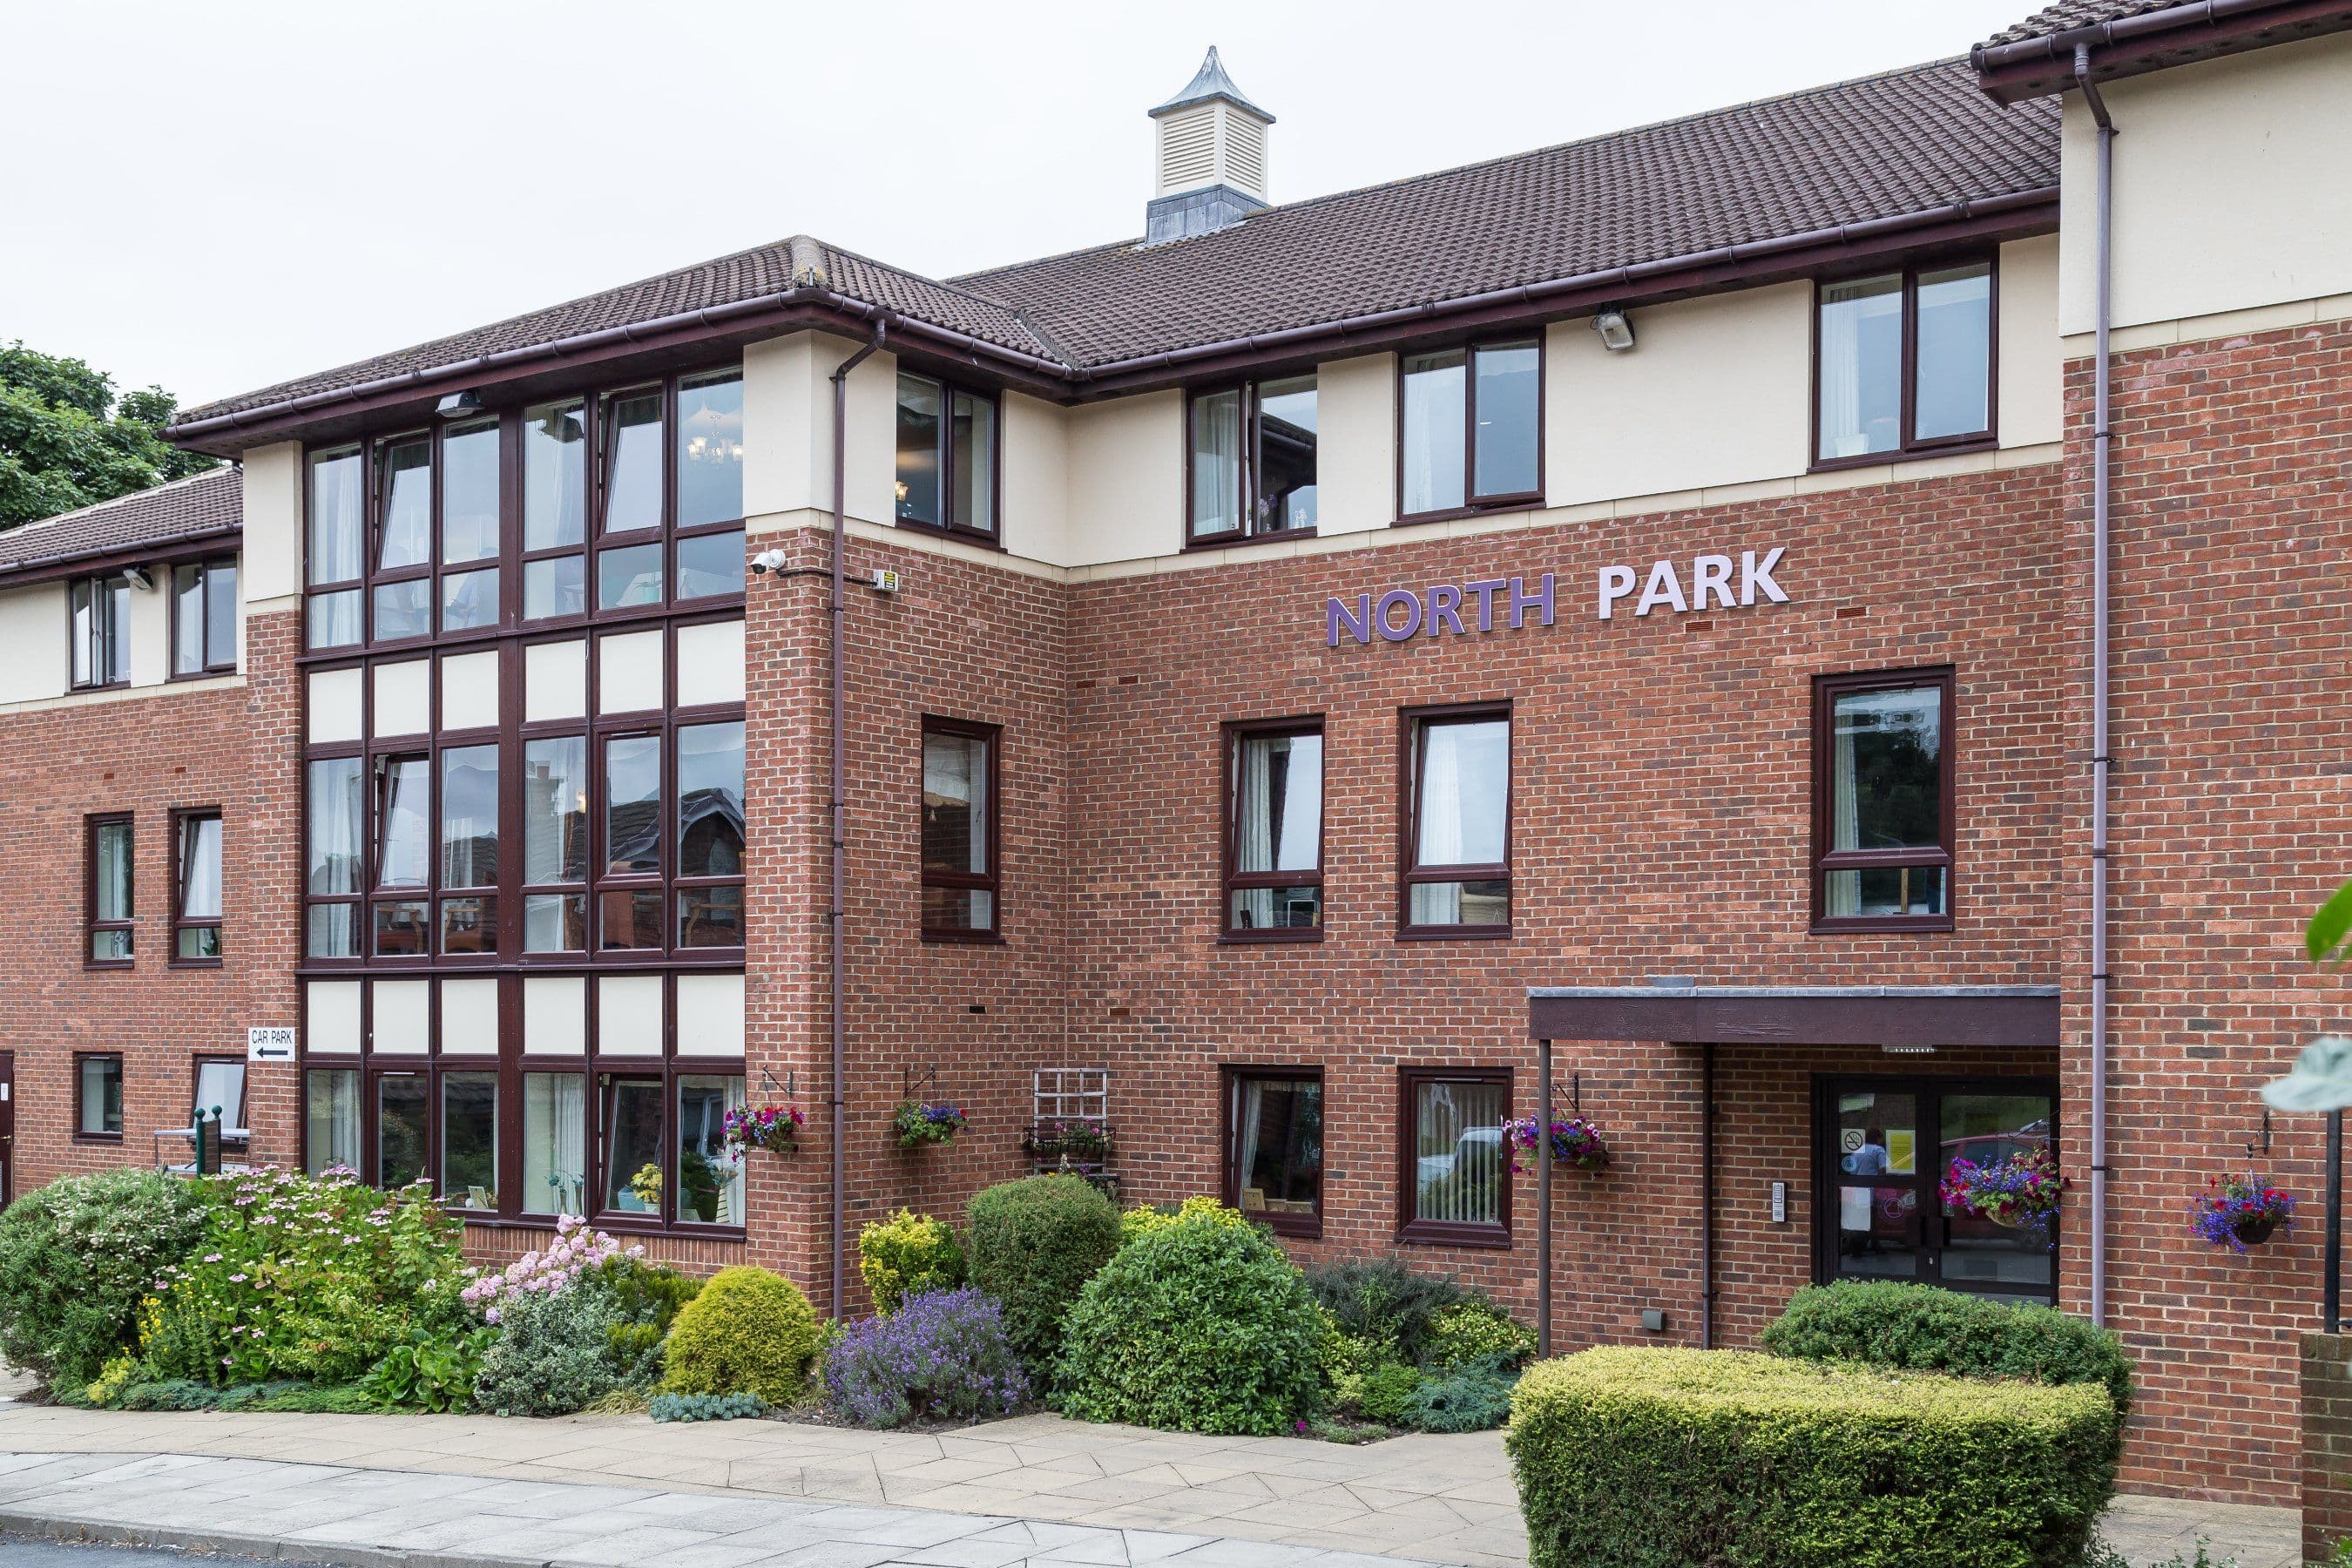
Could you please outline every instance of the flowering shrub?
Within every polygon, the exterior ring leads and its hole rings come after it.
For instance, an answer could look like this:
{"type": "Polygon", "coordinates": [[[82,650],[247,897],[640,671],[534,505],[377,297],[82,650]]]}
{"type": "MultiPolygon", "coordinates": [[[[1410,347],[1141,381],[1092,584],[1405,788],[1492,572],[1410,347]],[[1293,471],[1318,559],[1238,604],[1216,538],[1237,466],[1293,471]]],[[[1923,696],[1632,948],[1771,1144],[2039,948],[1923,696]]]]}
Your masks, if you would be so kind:
{"type": "Polygon", "coordinates": [[[964,1283],[965,1258],[947,1223],[901,1208],[886,1221],[866,1224],[858,1234],[859,1272],[872,1297],[877,1313],[887,1316],[896,1311],[905,1299],[922,1292],[951,1289],[964,1283]]]}
{"type": "Polygon", "coordinates": [[[753,1147],[781,1153],[796,1151],[798,1132],[805,1119],[799,1106],[791,1103],[732,1108],[727,1112],[723,1124],[724,1147],[738,1156],[753,1147]]]}
{"type": "Polygon", "coordinates": [[[635,1246],[625,1250],[611,1236],[589,1228],[582,1218],[565,1215],[557,1220],[555,1238],[544,1251],[528,1252],[498,1273],[481,1276],[459,1291],[460,1301],[494,1325],[501,1321],[502,1304],[518,1296],[553,1294],[615,1258],[642,1257],[643,1247],[635,1246]]]}
{"type": "Polygon", "coordinates": [[[864,1320],[846,1328],[824,1355],[824,1377],[828,1401],[836,1411],[869,1427],[892,1427],[927,1415],[967,1420],[1010,1412],[1029,1396],[1029,1384],[1008,1337],[999,1305],[980,1290],[966,1289],[910,1294],[892,1316],[864,1320]]]}
{"type": "Polygon", "coordinates": [[[68,1177],[24,1194],[0,1215],[0,1356],[63,1387],[89,1383],[134,1338],[142,1301],[162,1268],[184,1257],[204,1228],[203,1196],[192,1184],[154,1172],[119,1170],[87,1176],[68,1177]]]}
{"type": "Polygon", "coordinates": [[[2198,1235],[2209,1243],[2242,1253],[2265,1241],[2278,1226],[2291,1226],[2296,1199],[2285,1191],[2262,1183],[2251,1171],[2242,1175],[2210,1178],[2208,1191],[2193,1202],[2193,1226],[2198,1235]]]}
{"type": "Polygon", "coordinates": [[[2054,1154],[2046,1144],[2015,1153],[2000,1162],[1980,1163],[1956,1157],[1939,1189],[1942,1203],[1962,1214],[2006,1226],[2046,1232],[2056,1214],[2066,1180],[2059,1172],[2054,1154]]]}
{"type": "Polygon", "coordinates": [[[459,1221],[435,1201],[424,1183],[388,1194],[362,1184],[347,1171],[315,1179],[285,1171],[268,1170],[198,1179],[205,1208],[203,1233],[184,1261],[161,1269],[154,1293],[142,1303],[138,1336],[143,1369],[155,1379],[184,1378],[216,1385],[295,1377],[340,1384],[358,1377],[410,1338],[412,1328],[454,1331],[462,1325],[459,1221]]]}
{"type": "Polygon", "coordinates": [[[950,1142],[966,1123],[965,1115],[957,1105],[946,1102],[918,1102],[909,1099],[898,1105],[892,1123],[900,1147],[911,1149],[929,1144],[950,1142]]]}
{"type": "MultiPolygon", "coordinates": [[[[1598,1125],[1580,1117],[1552,1121],[1550,1141],[1553,1159],[1558,1163],[1586,1170],[1601,1170],[1610,1163],[1610,1154],[1598,1125]]],[[[1513,1173],[1528,1173],[1535,1170],[1534,1154],[1538,1140],[1538,1121],[1533,1118],[1506,1120],[1501,1125],[1511,1152],[1513,1173]]]]}

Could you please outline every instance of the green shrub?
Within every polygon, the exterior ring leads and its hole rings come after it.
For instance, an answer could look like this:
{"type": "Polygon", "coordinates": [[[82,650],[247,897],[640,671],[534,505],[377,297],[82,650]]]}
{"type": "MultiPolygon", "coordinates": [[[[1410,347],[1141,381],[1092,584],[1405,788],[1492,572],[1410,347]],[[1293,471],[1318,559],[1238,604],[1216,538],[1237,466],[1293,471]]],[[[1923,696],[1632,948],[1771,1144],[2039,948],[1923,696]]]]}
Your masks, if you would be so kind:
{"type": "Polygon", "coordinates": [[[185,1379],[141,1382],[121,1389],[110,1407],[137,1411],[200,1411],[351,1414],[367,1413],[379,1408],[374,1400],[358,1385],[320,1385],[292,1380],[221,1387],[185,1379]]]}
{"type": "Polygon", "coordinates": [[[1286,1431],[1316,1406],[1327,1324],[1297,1268],[1270,1237],[1255,1227],[1193,1221],[1163,1227],[1126,1246],[1088,1281],[1068,1317],[1064,1349],[1056,1368],[1057,1407],[1078,1418],[1216,1434],[1268,1434],[1286,1431]]]}
{"type": "Polygon", "coordinates": [[[1181,1205],[1139,1205],[1125,1210],[1119,1216],[1120,1246],[1171,1224],[1198,1219],[1223,1225],[1248,1225],[1247,1216],[1210,1196],[1196,1195],[1184,1199],[1181,1205]]]}
{"type": "Polygon", "coordinates": [[[2113,1488],[2116,1410],[2101,1387],[1981,1382],[1854,1366],[1822,1366],[1750,1352],[1609,1347],[1537,1365],[1518,1383],[1508,1436],[1535,1568],[1580,1568],[1596,1562],[1637,1568],[1735,1563],[1756,1568],[2073,1568],[2084,1552],[2113,1488]]]}
{"type": "Polygon", "coordinates": [[[1511,1395],[1516,1379],[1500,1374],[1482,1361],[1451,1373],[1423,1376],[1402,1405],[1403,1423],[1426,1432],[1445,1433],[1487,1430],[1503,1426],[1509,1418],[1511,1395]]]}
{"type": "Polygon", "coordinates": [[[499,1332],[488,1327],[441,1331],[413,1325],[408,1339],[394,1345],[356,1385],[378,1410],[415,1410],[436,1413],[464,1409],[471,1405],[487,1352],[499,1332]]]}
{"type": "Polygon", "coordinates": [[[1931,1287],[1893,1282],[1844,1282],[1801,1289],[1760,1339],[1764,1349],[1776,1355],[1811,1361],[1852,1361],[1883,1367],[1937,1371],[1966,1376],[2021,1378],[2049,1384],[2096,1383],[2106,1389],[2119,1412],[2127,1412],[2132,1395],[2131,1362],[2117,1335],[2069,1314],[2040,1305],[2011,1305],[1931,1287]]]}
{"type": "Polygon", "coordinates": [[[612,1302],[615,1318],[607,1333],[617,1385],[634,1389],[649,1388],[662,1374],[664,1343],[678,1312],[698,1295],[703,1281],[679,1274],[678,1270],[625,1255],[605,1260],[582,1279],[576,1287],[603,1291],[612,1302]]]}
{"type": "Polygon", "coordinates": [[[806,1385],[810,1363],[819,1342],[819,1326],[800,1288],[778,1274],[754,1266],[737,1266],[719,1270],[677,1314],[667,1344],[663,1392],[708,1394],[752,1394],[775,1405],[796,1402],[806,1385]]]}
{"type": "Polygon", "coordinates": [[[1433,1324],[1439,1314],[1469,1300],[1468,1294],[1454,1277],[1418,1274],[1391,1259],[1360,1259],[1321,1266],[1307,1272],[1307,1280],[1317,1300],[1332,1314],[1342,1333],[1385,1349],[1385,1359],[1416,1365],[1429,1354],[1433,1324]]]}
{"type": "Polygon", "coordinates": [[[1437,1311],[1431,1320],[1427,1335],[1426,1364],[1446,1372],[1483,1365],[1502,1373],[1518,1368],[1536,1353],[1538,1341],[1534,1331],[1517,1321],[1483,1296],[1472,1296],[1437,1311]]]}
{"type": "Polygon", "coordinates": [[[316,1179],[279,1170],[195,1180],[205,1207],[202,1235],[184,1259],[158,1271],[166,1288],[143,1304],[139,1331],[143,1368],[155,1381],[185,1378],[219,1386],[292,1378],[333,1384],[357,1380],[418,1330],[455,1332],[467,1322],[457,1297],[467,1277],[459,1257],[461,1223],[420,1184],[385,1194],[345,1175],[316,1179]]]}
{"type": "Polygon", "coordinates": [[[743,1394],[721,1395],[657,1394],[647,1403],[646,1413],[656,1422],[694,1422],[761,1417],[768,1413],[769,1406],[759,1395],[743,1394]]]}
{"type": "Polygon", "coordinates": [[[951,1229],[945,1222],[902,1208],[887,1220],[863,1226],[857,1239],[860,1275],[871,1296],[877,1314],[887,1316],[897,1311],[906,1297],[922,1292],[951,1290],[964,1284],[965,1260],[951,1229]]]}
{"type": "Polygon", "coordinates": [[[582,1281],[551,1293],[526,1292],[502,1300],[496,1340],[484,1357],[473,1397],[478,1408],[501,1415],[541,1417],[574,1414],[612,1391],[621,1381],[614,1360],[612,1330],[620,1323],[613,1295],[582,1281]]]}
{"type": "Polygon", "coordinates": [[[0,1356],[57,1385],[79,1386],[98,1377],[109,1361],[133,1342],[142,1300],[162,1269],[185,1257],[204,1227],[203,1201],[194,1184],[147,1171],[121,1170],[62,1179],[21,1195],[0,1216],[0,1356]]]}
{"type": "Polygon", "coordinates": [[[1365,1418],[1391,1426],[1408,1425],[1407,1406],[1423,1381],[1419,1370],[1398,1363],[1387,1363],[1362,1375],[1354,1392],[1354,1405],[1365,1418]]]}
{"type": "Polygon", "coordinates": [[[1112,1203],[1080,1176],[1049,1173],[997,1184],[974,1194],[968,1206],[969,1281],[1002,1303],[1006,1331],[1014,1346],[1034,1367],[1050,1365],[1062,1342],[1064,1321],[1081,1290],[1119,1247],[1119,1217],[1112,1203]]]}

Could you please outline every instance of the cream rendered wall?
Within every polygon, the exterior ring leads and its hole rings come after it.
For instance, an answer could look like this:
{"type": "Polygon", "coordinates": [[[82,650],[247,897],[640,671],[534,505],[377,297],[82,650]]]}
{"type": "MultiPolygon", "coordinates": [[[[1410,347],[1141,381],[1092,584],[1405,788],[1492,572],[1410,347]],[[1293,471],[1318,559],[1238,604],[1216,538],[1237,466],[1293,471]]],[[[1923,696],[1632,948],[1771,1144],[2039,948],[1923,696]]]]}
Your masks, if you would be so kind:
{"type": "Polygon", "coordinates": [[[51,699],[63,694],[69,686],[67,584],[59,580],[0,593],[0,703],[51,699]]]}
{"type": "Polygon", "coordinates": [[[2063,437],[2063,348],[2058,330],[2059,242],[2057,236],[2042,236],[2003,245],[1999,257],[1996,418],[2000,447],[2009,447],[2057,442],[2063,437]]]}
{"type": "MultiPolygon", "coordinates": [[[[808,332],[750,345],[745,353],[745,513],[749,519],[807,510],[829,510],[832,504],[832,373],[862,344],[828,333],[808,332]]],[[[895,461],[895,355],[878,351],[852,372],[848,382],[845,510],[851,518],[887,524],[891,517],[895,461]]]]}
{"type": "Polygon", "coordinates": [[[1067,416],[1068,484],[1066,517],[1070,564],[1089,564],[1177,554],[1183,548],[1183,394],[1169,390],[1071,408],[1067,416]]]}
{"type": "Polygon", "coordinates": [[[1008,390],[1000,397],[1001,441],[1001,535],[1008,552],[1060,566],[1071,565],[1068,414],[1057,405],[1008,390]]]}
{"type": "Polygon", "coordinates": [[[1386,353],[1324,363],[1318,368],[1318,535],[1326,536],[1369,531],[1389,526],[1396,518],[1396,357],[1386,353]]]}
{"type": "Polygon", "coordinates": [[[170,568],[151,568],[151,586],[142,590],[134,582],[129,595],[131,631],[130,682],[133,687],[159,685],[167,679],[170,651],[170,568]]]}
{"type": "Polygon", "coordinates": [[[247,605],[256,606],[299,594],[303,581],[303,489],[302,448],[299,442],[285,442],[249,450],[243,458],[242,491],[243,526],[240,591],[247,605]]]}
{"type": "MultiPolygon", "coordinates": [[[[2352,293],[2352,36],[2335,35],[2114,81],[2102,89],[2116,124],[2114,322],[2120,327],[2352,293]]],[[[2070,336],[2094,331],[2095,246],[2095,126],[2079,93],[2069,93],[2064,105],[2062,168],[2062,331],[2070,336]]]]}
{"type": "Polygon", "coordinates": [[[1545,402],[1547,500],[1555,507],[1790,477],[1804,471],[1810,434],[1811,286],[1800,282],[1688,300],[1630,311],[1636,339],[1633,351],[1609,354],[1585,318],[1554,324],[1547,339],[1545,402]]]}

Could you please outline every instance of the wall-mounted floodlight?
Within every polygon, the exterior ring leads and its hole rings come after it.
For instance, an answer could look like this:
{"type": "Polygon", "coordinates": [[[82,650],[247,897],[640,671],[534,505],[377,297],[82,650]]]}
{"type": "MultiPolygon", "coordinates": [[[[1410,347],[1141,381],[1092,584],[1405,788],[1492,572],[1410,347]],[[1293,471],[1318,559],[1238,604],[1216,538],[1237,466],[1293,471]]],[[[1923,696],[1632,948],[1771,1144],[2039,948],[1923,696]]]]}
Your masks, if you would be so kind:
{"type": "Polygon", "coordinates": [[[436,415],[444,420],[460,418],[479,413],[482,408],[482,402],[478,393],[468,390],[447,395],[441,398],[436,406],[436,415]]]}
{"type": "Polygon", "coordinates": [[[1628,352],[1635,346],[1635,335],[1628,316],[1622,310],[1612,310],[1600,312],[1593,318],[1592,324],[1605,350],[1613,353],[1628,352]]]}

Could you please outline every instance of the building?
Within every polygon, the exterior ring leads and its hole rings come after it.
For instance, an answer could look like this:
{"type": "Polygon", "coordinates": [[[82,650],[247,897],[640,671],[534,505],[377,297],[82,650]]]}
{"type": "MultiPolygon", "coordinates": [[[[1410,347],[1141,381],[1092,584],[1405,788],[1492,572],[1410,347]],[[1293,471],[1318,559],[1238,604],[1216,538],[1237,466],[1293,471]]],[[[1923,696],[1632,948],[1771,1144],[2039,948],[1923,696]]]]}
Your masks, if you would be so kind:
{"type": "Polygon", "coordinates": [[[2316,1205],[2321,1139],[2307,1119],[2265,1123],[2252,1091],[2347,1009],[2299,952],[2300,921],[2345,875],[2346,479],[2352,430],[2352,4],[2069,0],[1956,58],[1365,190],[1271,205],[1267,115],[1216,61],[1160,108],[1145,239],[934,281],[804,236],[185,413],[172,437],[236,466],[0,536],[0,880],[19,917],[0,987],[14,1184],[154,1156],[155,1134],[220,1106],[233,1156],[435,1181],[485,1258],[520,1252],[571,1211],[695,1267],[759,1260],[837,1305],[835,1234],[902,1205],[950,1213],[975,1186],[1029,1168],[1024,1131],[1060,1112],[1107,1116],[1128,1197],[1223,1192],[1317,1258],[1398,1251],[1538,1308],[1536,1183],[1512,1175],[1499,1121],[1533,1114],[1545,1037],[1562,1102],[1605,1129],[1612,1166],[1553,1181],[1553,1338],[1745,1343],[1808,1279],[1915,1277],[2104,1315],[2141,1359],[2127,1482],[2248,1501],[2290,1499],[2299,1467],[2297,1337],[2321,1310],[2316,1226],[2236,1256],[2189,1234],[2191,1195],[2248,1158],[2316,1205]],[[2053,1246],[1944,1213],[1945,1166],[2049,1144],[2072,1179],[2053,1246]],[[723,1157],[726,1111],[789,1099],[810,1115],[798,1153],[723,1157]],[[903,1100],[956,1102],[970,1124],[949,1146],[901,1151],[891,1121],[903,1100]],[[2100,114],[2113,137],[2111,288],[2101,290],[2100,114]],[[2094,414],[2104,363],[2115,410],[2105,483],[2094,414]],[[2093,885],[2103,757],[2109,874],[2093,885]]]}

